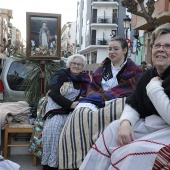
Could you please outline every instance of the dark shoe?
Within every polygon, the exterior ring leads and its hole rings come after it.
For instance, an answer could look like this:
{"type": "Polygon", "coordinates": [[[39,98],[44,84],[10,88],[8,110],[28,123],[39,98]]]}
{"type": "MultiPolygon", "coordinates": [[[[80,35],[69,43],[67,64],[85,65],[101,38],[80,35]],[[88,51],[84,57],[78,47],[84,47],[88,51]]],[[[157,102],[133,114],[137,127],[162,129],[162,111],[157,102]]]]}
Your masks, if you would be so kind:
{"type": "Polygon", "coordinates": [[[51,170],[51,167],[47,165],[43,165],[43,170],[51,170]]]}
{"type": "Polygon", "coordinates": [[[58,168],[54,167],[53,168],[52,166],[50,170],[58,170],[58,168]]]}

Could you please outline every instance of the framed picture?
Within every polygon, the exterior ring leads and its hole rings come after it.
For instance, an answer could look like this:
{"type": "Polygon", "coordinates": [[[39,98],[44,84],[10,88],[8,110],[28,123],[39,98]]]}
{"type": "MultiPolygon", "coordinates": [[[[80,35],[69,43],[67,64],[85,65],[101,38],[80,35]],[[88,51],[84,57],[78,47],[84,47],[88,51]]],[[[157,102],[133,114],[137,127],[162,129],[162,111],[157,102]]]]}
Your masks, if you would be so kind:
{"type": "Polygon", "coordinates": [[[26,29],[27,37],[27,44],[26,51],[27,59],[34,60],[56,60],[60,59],[61,55],[61,14],[40,13],[38,13],[26,12],[26,25],[27,31],[26,29]]]}

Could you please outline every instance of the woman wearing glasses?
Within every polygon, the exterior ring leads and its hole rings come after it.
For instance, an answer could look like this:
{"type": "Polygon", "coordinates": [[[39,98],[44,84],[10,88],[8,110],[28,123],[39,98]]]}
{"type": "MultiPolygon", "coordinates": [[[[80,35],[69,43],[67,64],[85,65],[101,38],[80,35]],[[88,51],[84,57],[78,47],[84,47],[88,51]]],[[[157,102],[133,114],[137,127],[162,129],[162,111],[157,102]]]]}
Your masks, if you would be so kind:
{"type": "Polygon", "coordinates": [[[59,137],[62,129],[66,121],[75,107],[76,107],[79,102],[79,98],[84,96],[86,92],[88,86],[90,82],[90,77],[82,71],[86,63],[86,59],[83,55],[75,54],[77,55],[70,56],[68,59],[67,64],[66,64],[68,68],[66,69],[62,69],[52,78],[50,91],[46,108],[46,113],[44,119],[45,121],[42,133],[42,141],[43,149],[42,160],[43,170],[47,170],[58,169],[58,161],[59,157],[58,148],[59,137]]]}
{"type": "Polygon", "coordinates": [[[169,157],[170,153],[169,149],[170,139],[170,23],[159,26],[152,34],[151,41],[152,55],[152,59],[154,67],[146,71],[140,78],[132,95],[127,98],[125,107],[121,116],[120,119],[115,121],[109,125],[93,146],[93,147],[88,154],[80,168],[80,170],[86,170],[90,169],[97,170],[102,170],[106,169],[111,170],[115,169],[126,170],[136,170],[134,169],[142,170],[147,169],[145,170],[169,169],[169,157]],[[159,150],[164,147],[167,148],[160,154],[158,159],[155,159],[159,150]]]}
{"type": "Polygon", "coordinates": [[[86,96],[80,102],[73,113],[73,114],[62,131],[60,139],[60,162],[59,160],[60,169],[66,169],[79,168],[79,167],[88,151],[107,125],[114,120],[119,118],[122,111],[124,105],[125,97],[129,96],[133,92],[137,79],[141,76],[142,71],[131,59],[127,58],[128,50],[128,44],[125,38],[120,37],[116,37],[109,42],[108,52],[108,56],[100,65],[94,72],[92,76],[92,82],[89,86],[87,90],[86,96]]]}

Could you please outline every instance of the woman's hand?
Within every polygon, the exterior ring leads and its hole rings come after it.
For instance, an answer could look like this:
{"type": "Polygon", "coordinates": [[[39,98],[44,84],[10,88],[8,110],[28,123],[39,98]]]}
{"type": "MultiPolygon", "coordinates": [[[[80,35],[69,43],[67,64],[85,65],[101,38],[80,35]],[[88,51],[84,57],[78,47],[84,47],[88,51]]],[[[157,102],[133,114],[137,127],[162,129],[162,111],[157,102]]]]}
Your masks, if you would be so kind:
{"type": "Polygon", "coordinates": [[[79,99],[79,101],[84,97],[80,96],[79,99]]]}
{"type": "Polygon", "coordinates": [[[156,81],[160,81],[162,84],[163,80],[158,76],[153,78],[149,81],[151,82],[156,81]]]}
{"type": "Polygon", "coordinates": [[[121,124],[118,130],[118,141],[120,145],[120,146],[131,143],[134,139],[135,140],[134,132],[131,126],[129,121],[128,120],[124,120],[121,124]]]}
{"type": "Polygon", "coordinates": [[[73,102],[70,108],[75,109],[77,105],[79,102],[80,101],[76,101],[74,102],[73,102]]]}

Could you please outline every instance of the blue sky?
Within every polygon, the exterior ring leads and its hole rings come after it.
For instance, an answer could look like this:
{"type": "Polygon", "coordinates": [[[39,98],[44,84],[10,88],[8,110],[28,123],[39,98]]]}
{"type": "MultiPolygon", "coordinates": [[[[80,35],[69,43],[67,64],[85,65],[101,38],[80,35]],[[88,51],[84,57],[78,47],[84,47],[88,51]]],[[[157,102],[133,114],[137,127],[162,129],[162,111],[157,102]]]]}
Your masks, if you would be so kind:
{"type": "Polygon", "coordinates": [[[77,0],[0,0],[0,8],[10,9],[13,10],[13,18],[11,21],[13,25],[14,26],[20,30],[24,39],[26,39],[26,12],[35,12],[48,13],[61,14],[61,21],[62,27],[65,23],[69,22],[73,22],[76,21],[77,5],[77,0]]]}

